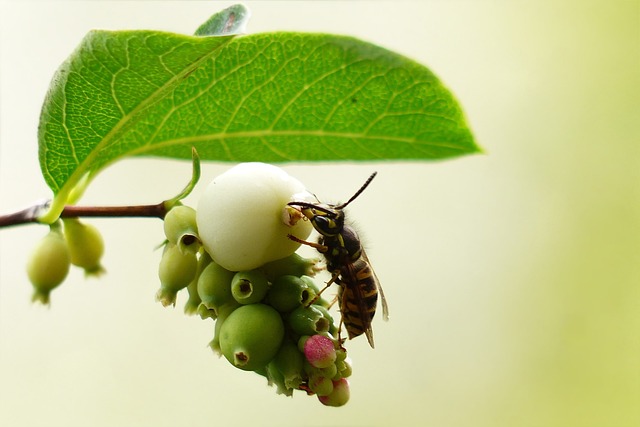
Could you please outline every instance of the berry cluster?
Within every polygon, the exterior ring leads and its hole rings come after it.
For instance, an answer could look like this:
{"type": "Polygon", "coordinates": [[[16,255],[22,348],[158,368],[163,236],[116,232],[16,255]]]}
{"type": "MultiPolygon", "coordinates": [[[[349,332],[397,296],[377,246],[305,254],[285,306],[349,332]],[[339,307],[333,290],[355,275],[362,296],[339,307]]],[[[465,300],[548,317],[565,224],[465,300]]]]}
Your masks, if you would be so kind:
{"type": "Polygon", "coordinates": [[[159,269],[161,285],[156,298],[165,306],[175,304],[177,292],[186,288],[189,294],[185,312],[216,321],[211,348],[238,369],[255,372],[267,378],[269,384],[277,386],[277,393],[291,396],[295,389],[316,395],[323,404],[330,406],[342,406],[349,400],[349,387],[346,379],[351,373],[351,366],[345,350],[337,338],[337,326],[328,310],[330,304],[319,296],[319,290],[312,278],[319,269],[317,260],[303,257],[295,252],[300,245],[287,237],[290,233],[304,239],[311,233],[308,221],[301,220],[301,214],[286,204],[293,200],[304,200],[308,195],[301,184],[276,167],[259,163],[240,164],[213,180],[200,201],[198,211],[186,206],[178,206],[170,210],[164,221],[166,242],[159,269]]]}
{"type": "MultiPolygon", "coordinates": [[[[312,278],[320,269],[317,259],[305,258],[296,252],[313,227],[300,210],[288,203],[309,201],[313,198],[299,182],[277,167],[260,163],[243,163],[229,170],[212,181],[199,202],[197,211],[178,202],[164,217],[165,242],[158,272],[160,285],[155,298],[165,306],[175,306],[178,292],[186,289],[189,295],[184,312],[216,321],[211,348],[238,369],[255,372],[267,378],[269,384],[277,386],[277,393],[289,396],[297,389],[316,396],[326,406],[343,406],[349,399],[350,362],[339,338],[338,327],[328,309],[331,305],[322,297],[312,278]]],[[[96,227],[82,223],[76,218],[66,218],[54,223],[31,257],[27,270],[34,289],[33,300],[48,304],[50,292],[65,280],[71,264],[84,268],[86,274],[98,274],[103,270],[99,262],[105,247],[96,227]]]]}
{"type": "Polygon", "coordinates": [[[335,337],[337,330],[325,299],[317,297],[318,289],[310,277],[299,272],[314,273],[315,261],[293,254],[284,260],[266,264],[261,268],[233,273],[204,256],[204,262],[208,263],[197,280],[197,293],[201,300],[198,311],[202,318],[211,318],[216,321],[214,337],[210,344],[211,348],[239,369],[256,372],[266,377],[270,384],[276,385],[278,393],[291,396],[294,390],[304,390],[310,394],[317,394],[323,403],[333,406],[345,404],[348,398],[348,386],[345,379],[352,372],[344,350],[335,337]],[[341,384],[339,392],[334,393],[334,384],[341,384]]]}
{"type": "Polygon", "coordinates": [[[34,288],[32,300],[47,305],[50,301],[50,293],[64,281],[72,265],[82,268],[86,275],[100,275],[104,270],[100,263],[104,250],[104,242],[98,230],[93,225],[80,222],[77,218],[66,218],[51,225],[48,233],[37,245],[27,265],[27,274],[34,288]]]}

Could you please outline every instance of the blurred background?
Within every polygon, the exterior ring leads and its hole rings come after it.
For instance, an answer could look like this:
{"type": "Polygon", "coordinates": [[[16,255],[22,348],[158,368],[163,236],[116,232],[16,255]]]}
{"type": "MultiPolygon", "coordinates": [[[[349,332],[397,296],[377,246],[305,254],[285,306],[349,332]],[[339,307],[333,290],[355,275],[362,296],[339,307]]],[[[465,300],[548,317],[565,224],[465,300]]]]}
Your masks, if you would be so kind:
{"type": "MultiPolygon", "coordinates": [[[[349,34],[402,53],[431,68],[459,98],[484,154],[432,163],[291,164],[284,167],[324,200],[345,200],[374,169],[380,174],[349,212],[362,231],[371,261],[387,295],[392,320],[375,319],[376,350],[371,350],[363,338],[347,343],[354,366],[351,401],[343,408],[328,408],[300,393],[291,398],[276,395],[261,376],[237,370],[206,348],[213,335],[213,324],[181,313],[184,296],[173,310],[154,301],[160,252],[153,249],[163,240],[161,221],[148,219],[95,219],[106,240],[105,277],[87,280],[76,269],[53,295],[50,308],[30,304],[31,288],[24,271],[29,252],[47,230],[35,225],[0,230],[0,424],[7,426],[209,426],[213,425],[312,426],[535,426],[628,427],[640,425],[640,7],[639,1],[458,1],[246,2],[253,12],[249,32],[292,30],[349,34]]],[[[36,135],[41,104],[53,73],[90,29],[157,29],[189,34],[228,2],[58,2],[0,2],[0,212],[12,211],[51,195],[38,170],[36,135]]],[[[156,203],[178,193],[190,177],[190,164],[177,161],[141,159],[122,161],[103,172],[89,189],[81,203],[107,205],[156,203]]],[[[185,202],[195,207],[206,182],[232,165],[205,163],[201,184],[185,202]]]]}

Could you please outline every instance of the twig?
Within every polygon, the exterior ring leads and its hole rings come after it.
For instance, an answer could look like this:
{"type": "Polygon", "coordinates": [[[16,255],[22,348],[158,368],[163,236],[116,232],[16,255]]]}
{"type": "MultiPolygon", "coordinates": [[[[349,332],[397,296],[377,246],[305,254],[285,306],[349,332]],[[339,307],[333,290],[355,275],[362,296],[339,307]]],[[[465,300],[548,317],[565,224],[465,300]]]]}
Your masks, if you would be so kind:
{"type": "MultiPolygon", "coordinates": [[[[121,206],[81,206],[69,205],[65,207],[60,216],[61,218],[76,217],[145,217],[158,218],[162,219],[166,215],[167,209],[164,202],[153,205],[121,206]]],[[[34,204],[34,205],[16,212],[4,215],[0,215],[0,228],[41,222],[37,219],[48,207],[49,201],[34,204]]]]}

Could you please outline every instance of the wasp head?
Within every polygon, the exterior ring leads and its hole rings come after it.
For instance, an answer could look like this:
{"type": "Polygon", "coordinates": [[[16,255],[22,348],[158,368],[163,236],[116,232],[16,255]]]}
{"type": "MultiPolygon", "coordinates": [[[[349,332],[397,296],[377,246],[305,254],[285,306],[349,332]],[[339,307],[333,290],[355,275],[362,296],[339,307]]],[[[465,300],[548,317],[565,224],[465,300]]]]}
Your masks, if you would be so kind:
{"type": "Polygon", "coordinates": [[[316,230],[324,236],[329,237],[337,236],[343,232],[344,226],[344,219],[345,215],[343,209],[359,196],[367,187],[378,172],[373,172],[357,192],[346,202],[338,205],[321,204],[316,204],[300,201],[296,201],[288,203],[289,206],[297,207],[304,216],[309,219],[316,230]]]}
{"type": "Polygon", "coordinates": [[[342,209],[337,209],[331,205],[319,204],[314,204],[303,202],[290,202],[289,205],[298,207],[303,215],[310,220],[316,231],[325,236],[334,236],[340,234],[344,226],[344,214],[342,209]]]}

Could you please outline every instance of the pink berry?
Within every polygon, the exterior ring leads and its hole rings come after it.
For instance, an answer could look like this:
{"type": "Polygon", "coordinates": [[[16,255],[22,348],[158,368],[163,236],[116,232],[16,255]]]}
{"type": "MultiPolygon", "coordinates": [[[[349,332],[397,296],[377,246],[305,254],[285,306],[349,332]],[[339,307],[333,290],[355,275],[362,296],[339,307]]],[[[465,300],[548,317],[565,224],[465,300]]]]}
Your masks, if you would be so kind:
{"type": "Polygon", "coordinates": [[[336,350],[333,341],[327,337],[322,335],[313,335],[308,338],[304,344],[304,353],[306,358],[311,365],[316,368],[326,368],[334,364],[336,359],[336,350]]]}

